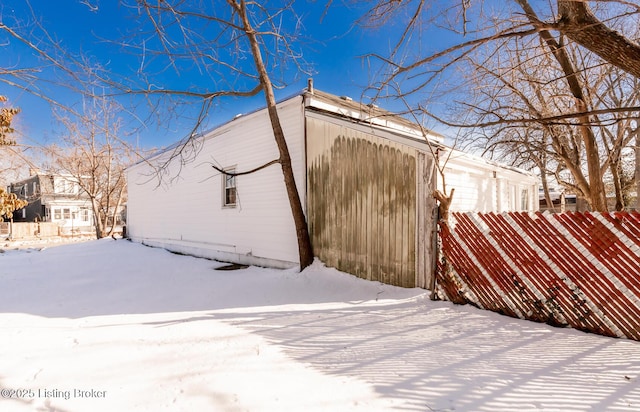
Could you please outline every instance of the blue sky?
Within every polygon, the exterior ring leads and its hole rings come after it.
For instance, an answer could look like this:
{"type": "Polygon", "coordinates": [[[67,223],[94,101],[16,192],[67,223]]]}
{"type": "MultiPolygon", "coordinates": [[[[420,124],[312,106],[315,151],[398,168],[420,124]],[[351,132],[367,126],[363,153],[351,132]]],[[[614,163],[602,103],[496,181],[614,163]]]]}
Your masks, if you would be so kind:
{"type": "MultiPolygon", "coordinates": [[[[49,34],[66,50],[75,55],[82,53],[119,76],[126,78],[134,76],[141,63],[139,56],[133,55],[120,45],[114,43],[143,29],[132,16],[131,10],[114,0],[57,0],[31,0],[31,11],[23,0],[4,0],[0,6],[0,14],[4,23],[12,27],[17,27],[25,36],[29,33],[42,34],[34,25],[34,21],[39,21],[49,34]]],[[[356,99],[360,98],[370,79],[367,65],[359,56],[372,52],[387,53],[400,24],[389,23],[383,29],[367,30],[353,26],[353,22],[361,15],[361,11],[338,4],[329,9],[324,18],[325,2],[298,2],[297,11],[304,25],[303,34],[307,39],[300,42],[300,48],[306,61],[312,64],[315,88],[339,95],[348,95],[356,99]]],[[[56,141],[63,129],[52,117],[50,103],[0,81],[0,93],[8,97],[12,105],[20,107],[22,111],[17,122],[22,141],[27,144],[46,144],[56,141]]],[[[144,147],[162,147],[182,138],[194,124],[188,117],[166,122],[150,121],[144,126],[128,117],[126,132],[131,134],[129,139],[144,147]]],[[[227,98],[216,103],[207,120],[209,127],[226,121],[239,113],[244,113],[264,106],[264,97],[260,95],[252,98],[227,98]]],[[[4,63],[14,67],[32,67],[39,64],[30,50],[16,40],[2,36],[0,42],[4,63]]],[[[80,98],[66,87],[74,84],[66,78],[64,87],[40,82],[35,85],[46,95],[66,105],[79,108],[80,98]]],[[[169,70],[155,78],[164,83],[162,87],[178,87],[207,81],[197,73],[185,69],[180,76],[169,70]]],[[[285,88],[277,91],[277,97],[281,99],[305,88],[308,76],[304,74],[296,76],[290,70],[286,75],[290,82],[285,88]]],[[[130,110],[141,119],[148,115],[147,105],[138,104],[130,110]]],[[[50,70],[45,67],[39,77],[50,77],[50,70]]],[[[383,107],[393,110],[392,104],[384,104],[383,107]]],[[[290,20],[284,19],[283,24],[293,24],[290,20]]],[[[432,43],[439,42],[434,37],[432,43]]]]}

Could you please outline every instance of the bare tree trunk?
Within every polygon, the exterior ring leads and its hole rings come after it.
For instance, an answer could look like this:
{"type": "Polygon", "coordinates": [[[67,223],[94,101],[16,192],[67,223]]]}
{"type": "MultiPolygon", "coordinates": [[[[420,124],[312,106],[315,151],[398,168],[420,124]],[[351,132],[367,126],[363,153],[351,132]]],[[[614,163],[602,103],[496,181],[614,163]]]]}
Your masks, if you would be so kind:
{"type": "Polygon", "coordinates": [[[547,174],[544,168],[546,165],[539,164],[537,165],[541,171],[541,179],[544,197],[547,210],[554,212],[555,210],[552,200],[549,193],[547,174]]]}
{"type": "Polygon", "coordinates": [[[576,211],[581,212],[583,212],[589,210],[588,203],[583,197],[579,196],[578,196],[576,200],[576,211]]]}
{"type": "Polygon", "coordinates": [[[103,223],[101,219],[100,213],[100,209],[96,198],[91,198],[92,209],[94,220],[94,224],[96,232],[96,239],[100,239],[104,237],[104,228],[103,223]]]}
{"type": "MultiPolygon", "coordinates": [[[[584,145],[589,176],[589,187],[581,188],[594,211],[607,211],[606,197],[600,164],[600,158],[596,139],[591,126],[591,119],[586,115],[576,117],[580,125],[578,126],[584,145]]],[[[565,48],[558,43],[548,30],[540,30],[539,35],[560,65],[565,75],[565,79],[576,103],[576,112],[583,113],[588,109],[583,92],[583,88],[575,68],[565,48]]],[[[523,10],[530,21],[534,26],[539,27],[541,23],[527,0],[516,0],[523,10]]]]}
{"type": "Polygon", "coordinates": [[[617,32],[609,28],[592,13],[586,1],[582,0],[557,0],[560,19],[557,25],[558,29],[569,38],[614,65],[635,76],[640,78],[640,45],[629,40],[617,32]]]}
{"type": "Polygon", "coordinates": [[[109,212],[112,222],[112,224],[109,231],[106,235],[107,237],[109,236],[113,236],[115,229],[120,206],[122,202],[123,193],[125,189],[125,186],[122,186],[119,191],[116,199],[116,203],[114,207],[112,212],[109,212]]]}
{"type": "Polygon", "coordinates": [[[259,42],[248,18],[245,0],[241,0],[240,3],[232,2],[232,6],[236,8],[243,21],[244,29],[247,34],[252,51],[253,59],[259,74],[259,80],[264,92],[269,116],[275,139],[279,152],[279,161],[281,165],[287,194],[295,225],[301,271],[313,262],[313,253],[307,224],[294,176],[290,155],[278,114],[272,84],[263,62],[259,42]]]}
{"type": "MultiPolygon", "coordinates": [[[[102,189],[106,191],[107,196],[103,201],[105,214],[103,228],[106,229],[108,225],[109,220],[109,216],[111,212],[111,202],[112,176],[113,160],[111,147],[110,142],[107,142],[106,169],[106,179],[107,187],[102,189]]],[[[113,229],[115,225],[115,222],[112,222],[111,228],[108,234],[105,234],[105,236],[109,236],[113,233],[113,229]]],[[[108,125],[105,128],[105,130],[109,130],[108,125]]],[[[106,139],[109,139],[108,135],[106,139]]],[[[108,118],[106,121],[108,122],[108,118]]]]}
{"type": "MultiPolygon", "coordinates": [[[[606,199],[606,192],[604,186],[603,178],[600,166],[600,158],[597,144],[592,128],[585,123],[580,126],[585,146],[585,150],[587,158],[587,166],[589,174],[589,202],[594,211],[606,212],[608,209],[606,199]]],[[[583,122],[587,122],[588,118],[578,120],[583,122]]]]}
{"type": "Polygon", "coordinates": [[[624,194],[624,190],[621,179],[621,175],[622,171],[619,157],[610,163],[610,170],[612,175],[612,179],[614,184],[616,204],[615,202],[615,211],[621,211],[625,209],[624,194]]]}

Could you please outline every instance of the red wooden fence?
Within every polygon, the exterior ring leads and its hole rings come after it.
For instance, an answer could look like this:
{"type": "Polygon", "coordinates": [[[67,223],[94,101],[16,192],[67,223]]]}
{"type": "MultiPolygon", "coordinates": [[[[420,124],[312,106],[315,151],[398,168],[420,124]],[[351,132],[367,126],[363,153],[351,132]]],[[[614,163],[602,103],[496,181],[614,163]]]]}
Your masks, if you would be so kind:
{"type": "Polygon", "coordinates": [[[572,213],[550,214],[507,213],[503,214],[453,213],[448,226],[441,223],[440,236],[441,253],[436,274],[436,293],[438,297],[458,303],[467,303],[511,316],[561,326],[567,326],[604,335],[640,340],[640,213],[636,212],[610,213],[572,213]]]}

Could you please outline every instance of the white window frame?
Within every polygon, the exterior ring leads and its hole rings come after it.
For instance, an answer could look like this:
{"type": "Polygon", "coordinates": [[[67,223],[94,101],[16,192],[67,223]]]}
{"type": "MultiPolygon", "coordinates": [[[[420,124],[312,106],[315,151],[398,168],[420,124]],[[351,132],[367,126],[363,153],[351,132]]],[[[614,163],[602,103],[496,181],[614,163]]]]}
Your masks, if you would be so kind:
{"type": "MultiPolygon", "coordinates": [[[[222,176],[222,204],[223,208],[235,208],[237,204],[237,176],[230,176],[223,173],[222,176]],[[230,197],[230,193],[233,193],[233,199],[229,201],[230,197]]],[[[226,172],[235,173],[235,167],[223,169],[226,172]]]]}

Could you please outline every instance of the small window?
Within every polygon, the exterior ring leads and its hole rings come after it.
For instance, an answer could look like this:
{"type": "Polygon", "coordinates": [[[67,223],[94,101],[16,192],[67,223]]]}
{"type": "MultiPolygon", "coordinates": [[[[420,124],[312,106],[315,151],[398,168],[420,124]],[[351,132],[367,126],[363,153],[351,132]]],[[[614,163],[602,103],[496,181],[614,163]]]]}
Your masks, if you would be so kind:
{"type": "Polygon", "coordinates": [[[529,209],[529,193],[528,189],[522,189],[521,194],[521,211],[528,211],[529,209]]]}
{"type": "Polygon", "coordinates": [[[62,218],[61,209],[57,208],[56,207],[53,211],[54,215],[54,220],[61,220],[62,218]]]}
{"type": "MultiPolygon", "coordinates": [[[[223,206],[228,207],[235,207],[237,199],[236,176],[228,175],[223,173],[223,185],[224,189],[223,198],[223,206]]],[[[235,173],[235,169],[227,169],[226,172],[231,173],[235,173]]]]}
{"type": "Polygon", "coordinates": [[[80,214],[81,216],[81,220],[84,222],[88,222],[89,220],[89,210],[86,208],[81,208],[80,214]]]}
{"type": "Polygon", "coordinates": [[[64,209],[63,210],[63,217],[66,221],[67,220],[71,219],[71,216],[70,209],[66,208],[64,209]]]}

